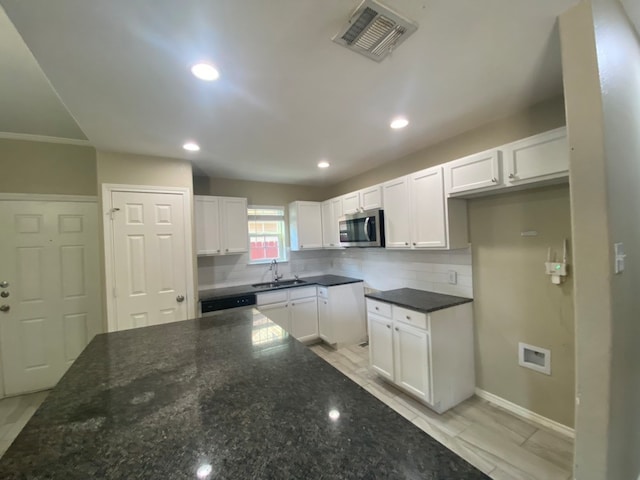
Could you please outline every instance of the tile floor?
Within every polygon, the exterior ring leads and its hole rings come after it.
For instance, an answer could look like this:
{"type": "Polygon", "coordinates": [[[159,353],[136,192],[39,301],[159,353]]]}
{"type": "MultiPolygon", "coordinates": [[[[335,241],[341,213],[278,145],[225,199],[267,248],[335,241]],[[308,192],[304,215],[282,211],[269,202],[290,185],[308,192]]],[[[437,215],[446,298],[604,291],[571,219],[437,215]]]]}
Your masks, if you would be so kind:
{"type": "Polygon", "coordinates": [[[36,393],[7,398],[0,400],[0,457],[1,457],[49,393],[48,391],[44,391],[36,393]]]}
{"type": "MultiPolygon", "coordinates": [[[[323,344],[317,344],[310,347],[315,353],[362,387],[437,440],[495,480],[567,480],[572,478],[573,440],[516,416],[477,397],[473,397],[442,415],[436,413],[382,380],[368,369],[368,347],[351,346],[335,350],[323,344]]],[[[47,391],[0,400],[0,456],[4,453],[47,395],[47,391]]]]}
{"type": "Polygon", "coordinates": [[[518,417],[478,397],[473,397],[441,415],[436,413],[381,379],[368,369],[368,347],[350,346],[335,350],[323,344],[317,344],[310,347],[315,353],[362,387],[444,445],[462,457],[492,478],[498,480],[567,480],[572,478],[573,440],[565,436],[518,417]]]}

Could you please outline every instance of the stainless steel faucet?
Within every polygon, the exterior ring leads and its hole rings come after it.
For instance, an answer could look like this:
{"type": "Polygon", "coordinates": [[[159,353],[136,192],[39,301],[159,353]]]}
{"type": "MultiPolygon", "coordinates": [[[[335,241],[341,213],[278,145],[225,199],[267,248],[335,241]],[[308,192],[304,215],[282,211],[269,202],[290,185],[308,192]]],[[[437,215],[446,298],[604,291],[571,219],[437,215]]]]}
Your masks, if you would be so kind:
{"type": "Polygon", "coordinates": [[[278,282],[283,276],[282,274],[278,275],[278,264],[276,259],[272,259],[269,270],[272,271],[272,275],[273,279],[274,282],[278,282]]]}

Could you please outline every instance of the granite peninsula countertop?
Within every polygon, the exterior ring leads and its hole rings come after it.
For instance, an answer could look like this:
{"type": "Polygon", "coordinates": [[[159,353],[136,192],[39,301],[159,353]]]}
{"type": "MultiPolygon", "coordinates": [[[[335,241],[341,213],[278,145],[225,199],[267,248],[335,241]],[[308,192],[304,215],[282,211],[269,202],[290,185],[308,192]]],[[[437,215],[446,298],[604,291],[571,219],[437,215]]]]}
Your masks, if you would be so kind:
{"type": "Polygon", "coordinates": [[[347,277],[336,275],[320,275],[314,276],[299,278],[305,282],[303,283],[286,287],[260,288],[253,287],[252,285],[243,285],[209,289],[203,289],[198,292],[199,300],[205,300],[220,299],[242,295],[260,293],[285,288],[295,288],[316,285],[328,287],[352,283],[362,282],[362,279],[347,277]]]}
{"type": "Polygon", "coordinates": [[[387,302],[414,310],[427,313],[471,302],[474,300],[470,298],[461,297],[408,288],[402,288],[393,290],[367,293],[365,296],[372,299],[387,302]]]}
{"type": "Polygon", "coordinates": [[[254,309],[204,318],[100,335],[95,337],[59,382],[0,461],[0,478],[6,479],[235,479],[485,479],[489,478],[409,422],[305,347],[254,309]]]}

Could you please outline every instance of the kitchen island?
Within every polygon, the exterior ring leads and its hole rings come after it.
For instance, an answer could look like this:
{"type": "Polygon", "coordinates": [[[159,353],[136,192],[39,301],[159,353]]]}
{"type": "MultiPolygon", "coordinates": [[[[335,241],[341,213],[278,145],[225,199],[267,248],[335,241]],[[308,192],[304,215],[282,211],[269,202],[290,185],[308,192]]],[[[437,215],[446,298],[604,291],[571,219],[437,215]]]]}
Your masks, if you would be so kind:
{"type": "Polygon", "coordinates": [[[484,479],[488,478],[325,362],[256,310],[246,310],[210,317],[96,336],[67,372],[0,461],[0,479],[332,479],[484,479]]]}

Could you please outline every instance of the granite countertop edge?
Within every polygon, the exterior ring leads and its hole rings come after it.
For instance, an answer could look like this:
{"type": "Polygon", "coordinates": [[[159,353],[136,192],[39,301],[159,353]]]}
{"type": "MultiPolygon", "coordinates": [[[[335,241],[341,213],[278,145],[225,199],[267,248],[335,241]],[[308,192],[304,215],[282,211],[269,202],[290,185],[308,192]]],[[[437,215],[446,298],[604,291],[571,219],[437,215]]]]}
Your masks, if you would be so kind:
{"type": "Polygon", "coordinates": [[[308,277],[300,277],[300,280],[304,280],[304,283],[284,287],[262,288],[253,287],[252,284],[205,289],[198,292],[198,297],[200,301],[204,301],[214,299],[223,299],[240,295],[255,294],[287,289],[288,288],[298,288],[310,286],[321,286],[328,287],[363,282],[361,279],[336,275],[317,275],[308,277]]]}
{"type": "Polygon", "coordinates": [[[454,296],[433,292],[407,288],[394,290],[366,293],[365,297],[407,308],[424,313],[429,313],[468,303],[473,302],[472,298],[454,296]]]}

